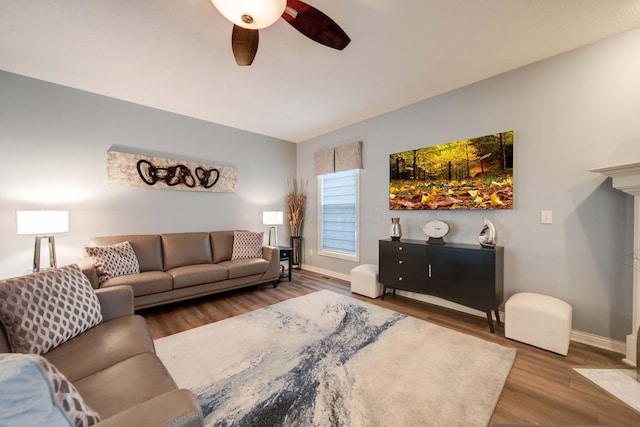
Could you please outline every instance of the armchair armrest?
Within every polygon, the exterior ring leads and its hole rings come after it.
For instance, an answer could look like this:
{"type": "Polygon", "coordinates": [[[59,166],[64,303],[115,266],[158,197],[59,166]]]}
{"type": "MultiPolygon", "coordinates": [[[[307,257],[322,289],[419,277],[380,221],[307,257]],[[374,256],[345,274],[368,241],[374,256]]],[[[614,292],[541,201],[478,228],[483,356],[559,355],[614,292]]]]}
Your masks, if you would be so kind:
{"type": "Polygon", "coordinates": [[[115,318],[134,314],[133,291],[130,286],[124,285],[120,285],[118,286],[113,286],[97,289],[95,291],[100,303],[102,316],[104,321],[110,320],[115,318]]]}
{"type": "Polygon", "coordinates": [[[116,414],[96,424],[96,427],[148,426],[194,427],[199,427],[203,426],[203,417],[202,412],[192,392],[185,389],[181,389],[166,393],[132,407],[122,412],[116,414]]]}

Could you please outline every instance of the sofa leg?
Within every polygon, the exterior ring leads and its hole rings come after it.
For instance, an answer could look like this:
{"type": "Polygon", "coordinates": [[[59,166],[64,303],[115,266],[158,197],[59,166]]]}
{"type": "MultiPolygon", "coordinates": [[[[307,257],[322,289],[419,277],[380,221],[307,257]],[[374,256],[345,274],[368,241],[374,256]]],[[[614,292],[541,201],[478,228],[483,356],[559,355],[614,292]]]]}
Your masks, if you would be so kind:
{"type": "Polygon", "coordinates": [[[277,288],[279,281],[280,280],[274,280],[273,283],[273,288],[277,288]]]}

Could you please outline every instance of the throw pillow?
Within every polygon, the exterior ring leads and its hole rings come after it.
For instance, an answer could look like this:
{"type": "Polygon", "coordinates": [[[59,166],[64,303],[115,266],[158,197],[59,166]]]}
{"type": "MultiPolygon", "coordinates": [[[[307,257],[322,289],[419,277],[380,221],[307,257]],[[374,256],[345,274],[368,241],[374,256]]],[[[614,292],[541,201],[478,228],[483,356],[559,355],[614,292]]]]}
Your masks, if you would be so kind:
{"type": "Polygon", "coordinates": [[[129,241],[120,243],[109,246],[85,246],[85,253],[90,257],[97,271],[99,283],[115,277],[132,274],[136,274],[140,272],[139,263],[136,255],[129,241]]]}
{"type": "Polygon", "coordinates": [[[262,257],[263,236],[263,232],[252,232],[234,231],[234,235],[232,255],[232,260],[250,258],[258,258],[262,257]]]}
{"type": "Polygon", "coordinates": [[[100,415],[87,405],[71,382],[43,357],[36,355],[14,354],[0,354],[0,389],[4,391],[0,396],[0,426],[89,426],[100,422],[100,415]]]}
{"type": "Polygon", "coordinates": [[[102,322],[101,307],[98,299],[88,279],[76,264],[0,281],[0,322],[4,326],[12,351],[22,353],[43,354],[62,343],[78,335],[88,329],[102,322]]]}

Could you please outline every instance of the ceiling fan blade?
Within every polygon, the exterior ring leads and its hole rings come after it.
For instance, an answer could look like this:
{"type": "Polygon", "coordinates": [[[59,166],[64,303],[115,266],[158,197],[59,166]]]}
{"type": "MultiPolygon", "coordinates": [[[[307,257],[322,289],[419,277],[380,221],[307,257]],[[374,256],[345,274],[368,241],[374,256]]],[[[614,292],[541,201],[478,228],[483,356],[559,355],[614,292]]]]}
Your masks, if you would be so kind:
{"type": "Polygon", "coordinates": [[[235,25],[234,25],[232,33],[232,48],[236,63],[240,66],[250,66],[257,52],[259,39],[259,30],[248,29],[235,25]]]}
{"type": "Polygon", "coordinates": [[[287,0],[287,5],[282,16],[285,20],[305,36],[321,44],[340,50],[344,49],[351,41],[349,37],[338,24],[322,12],[307,4],[299,0],[287,0]]]}

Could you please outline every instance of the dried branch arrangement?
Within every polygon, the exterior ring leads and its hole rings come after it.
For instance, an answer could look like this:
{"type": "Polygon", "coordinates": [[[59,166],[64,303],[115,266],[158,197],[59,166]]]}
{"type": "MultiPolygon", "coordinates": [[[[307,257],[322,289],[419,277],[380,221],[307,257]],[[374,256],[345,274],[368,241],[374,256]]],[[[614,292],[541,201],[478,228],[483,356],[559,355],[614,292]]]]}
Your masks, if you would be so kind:
{"type": "Polygon", "coordinates": [[[288,214],[288,218],[290,226],[290,235],[293,237],[299,237],[301,236],[304,214],[308,181],[304,180],[291,179],[287,181],[289,191],[287,196],[288,214]]]}

